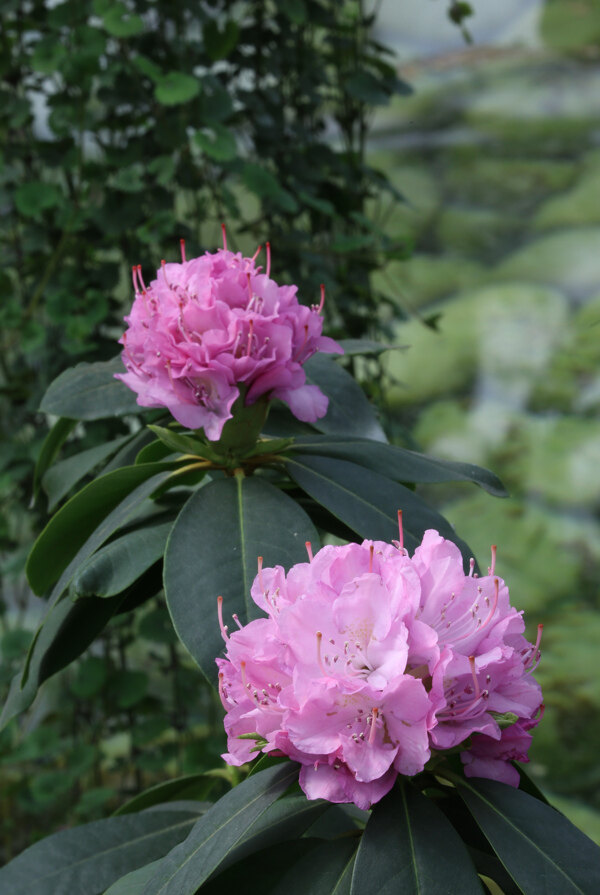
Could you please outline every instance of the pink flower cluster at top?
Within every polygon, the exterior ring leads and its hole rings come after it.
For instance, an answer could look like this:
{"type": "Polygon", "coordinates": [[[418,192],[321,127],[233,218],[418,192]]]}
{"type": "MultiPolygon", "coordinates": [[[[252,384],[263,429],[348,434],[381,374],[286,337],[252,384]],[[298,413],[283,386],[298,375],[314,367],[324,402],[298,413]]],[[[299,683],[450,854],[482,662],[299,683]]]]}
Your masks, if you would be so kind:
{"type": "Polygon", "coordinates": [[[129,326],[120,341],[123,345],[122,358],[128,372],[116,375],[136,393],[139,406],[167,408],[176,420],[189,429],[203,429],[208,439],[218,441],[242,385],[246,388],[245,404],[252,404],[264,395],[285,401],[296,417],[309,423],[325,415],[329,401],[316,385],[307,385],[302,364],[317,351],[344,353],[334,340],[322,336],[323,287],[321,305],[309,307],[298,304],[296,286],[279,286],[269,276],[270,255],[267,248],[267,273],[255,266],[255,260],[224,249],[187,261],[182,243],[182,263],[163,263],[155,279],[146,288],[139,266],[133,268],[135,299],[130,315],[124,318],[129,326]]]}
{"type": "Polygon", "coordinates": [[[411,559],[399,543],[367,542],[340,547],[324,546],[310,562],[295,565],[286,575],[281,567],[260,569],[251,591],[255,603],[268,614],[229,634],[222,620],[222,600],[219,605],[222,634],[226,640],[226,658],[217,659],[229,752],[223,758],[236,766],[255,758],[257,751],[283,753],[301,764],[300,785],[308,797],[353,803],[365,809],[388,793],[398,774],[412,776],[422,771],[433,753],[466,744],[461,754],[467,776],[485,776],[518,786],[519,776],[510,759],[525,760],[542,699],[540,687],[530,674],[539,659],[540,626],[535,646],[525,640],[522,614],[510,606],[507,586],[494,573],[494,558],[488,576],[465,575],[459,549],[434,531],[428,531],[411,559]]]}

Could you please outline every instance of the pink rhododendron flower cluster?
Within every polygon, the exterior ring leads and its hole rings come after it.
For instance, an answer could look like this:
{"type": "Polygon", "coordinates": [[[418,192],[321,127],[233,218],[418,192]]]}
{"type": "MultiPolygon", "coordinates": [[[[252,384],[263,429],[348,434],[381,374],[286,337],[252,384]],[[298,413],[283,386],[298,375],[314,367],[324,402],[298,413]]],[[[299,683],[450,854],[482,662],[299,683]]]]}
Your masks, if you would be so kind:
{"type": "Polygon", "coordinates": [[[286,575],[282,567],[260,569],[250,594],[266,615],[229,634],[222,621],[222,600],[218,600],[221,629],[226,642],[226,658],[217,659],[228,746],[225,761],[238,766],[256,757],[257,751],[283,753],[301,764],[300,785],[308,797],[353,803],[365,809],[389,792],[398,774],[412,776],[422,771],[433,753],[464,745],[461,755],[467,776],[486,776],[518,786],[519,775],[509,760],[524,760],[542,702],[540,686],[530,675],[539,658],[539,640],[533,645],[525,638],[522,614],[511,607],[505,582],[494,574],[495,550],[488,576],[465,575],[459,548],[433,531],[427,531],[411,559],[400,543],[372,542],[324,547],[308,562],[295,565],[286,575]]]}
{"type": "Polygon", "coordinates": [[[182,242],[182,263],[163,263],[155,278],[146,288],[140,266],[132,268],[135,299],[130,315],[124,318],[129,325],[121,340],[126,373],[116,375],[137,394],[137,403],[143,407],[166,407],[178,422],[190,429],[203,429],[209,440],[219,440],[225,422],[232,417],[231,408],[244,386],[246,404],[252,404],[264,395],[286,401],[295,417],[310,423],[325,415],[329,401],[317,386],[307,384],[302,364],[317,351],[344,353],[335,341],[322,335],[323,286],[320,306],[307,307],[298,303],[296,286],[280,286],[269,277],[270,255],[267,249],[267,269],[264,274],[254,260],[225,249],[186,261],[182,242]]]}

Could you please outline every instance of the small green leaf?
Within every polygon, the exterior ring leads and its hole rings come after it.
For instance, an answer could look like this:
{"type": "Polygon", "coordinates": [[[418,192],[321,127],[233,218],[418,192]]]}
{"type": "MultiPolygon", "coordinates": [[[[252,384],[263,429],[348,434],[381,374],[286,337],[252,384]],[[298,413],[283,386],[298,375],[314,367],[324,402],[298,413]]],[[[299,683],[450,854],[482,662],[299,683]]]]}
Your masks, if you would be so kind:
{"type": "Polygon", "coordinates": [[[171,429],[154,425],[148,425],[147,428],[155,434],[171,451],[186,454],[191,454],[203,458],[207,458],[214,459],[216,455],[214,451],[203,441],[199,438],[182,434],[171,429]]]}
{"type": "Polygon", "coordinates": [[[236,22],[229,20],[226,22],[222,30],[215,20],[210,20],[203,26],[204,42],[207,54],[214,61],[226,58],[237,45],[240,35],[240,29],[236,22]]]}
{"type": "Polygon", "coordinates": [[[170,106],[187,103],[200,94],[200,81],[195,77],[179,72],[169,72],[157,81],[155,89],[155,96],[158,102],[163,105],[170,106]]]}
{"type": "Polygon", "coordinates": [[[105,29],[111,36],[118,38],[128,38],[142,33],[145,29],[144,23],[140,15],[132,14],[123,2],[116,2],[111,4],[102,17],[102,21],[105,29]]]}
{"type": "Polygon", "coordinates": [[[43,212],[55,207],[61,203],[62,199],[62,194],[58,187],[54,185],[39,181],[33,181],[20,185],[15,193],[15,204],[20,213],[26,217],[39,218],[43,212]]]}
{"type": "Polygon", "coordinates": [[[108,677],[109,668],[107,663],[104,659],[94,656],[90,656],[79,663],[76,676],[71,683],[71,689],[75,696],[81,699],[90,699],[99,693],[102,689],[108,677]]]}
{"type": "Polygon", "coordinates": [[[134,66],[143,74],[147,76],[151,80],[156,83],[164,76],[159,66],[147,57],[140,55],[135,55],[131,60],[134,66]]]}
{"type": "Polygon", "coordinates": [[[269,200],[277,207],[292,214],[298,210],[298,205],[291,193],[280,185],[276,178],[269,170],[258,164],[246,162],[242,170],[242,181],[247,188],[261,199],[269,200]]]}
{"type": "Polygon", "coordinates": [[[300,25],[307,21],[307,10],[304,0],[278,0],[277,9],[290,20],[293,24],[300,25]]]}
{"type": "Polygon", "coordinates": [[[225,162],[233,160],[237,155],[238,151],[235,136],[231,130],[220,124],[214,123],[210,127],[195,133],[193,139],[196,144],[206,155],[218,162],[225,162]]]}
{"type": "MultiPolygon", "coordinates": [[[[271,891],[271,895],[309,895],[349,895],[357,847],[356,841],[353,837],[320,843],[306,855],[291,865],[288,871],[271,891]]],[[[365,895],[379,891],[368,887],[363,890],[365,895]]]]}
{"type": "Polygon", "coordinates": [[[107,688],[107,693],[119,709],[129,709],[141,701],[145,696],[148,688],[149,680],[148,675],[141,671],[126,669],[122,669],[114,673],[109,680],[107,688]]]}

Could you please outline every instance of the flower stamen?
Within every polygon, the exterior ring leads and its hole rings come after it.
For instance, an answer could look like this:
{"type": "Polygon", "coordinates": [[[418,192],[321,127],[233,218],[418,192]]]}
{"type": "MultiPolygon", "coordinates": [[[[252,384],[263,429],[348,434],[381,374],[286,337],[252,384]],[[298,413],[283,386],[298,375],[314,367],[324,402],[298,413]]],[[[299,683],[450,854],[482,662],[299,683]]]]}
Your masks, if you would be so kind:
{"type": "Polygon", "coordinates": [[[225,642],[227,642],[229,638],[228,635],[228,627],[224,625],[223,618],[223,597],[219,595],[217,599],[218,617],[221,634],[225,642]]]}

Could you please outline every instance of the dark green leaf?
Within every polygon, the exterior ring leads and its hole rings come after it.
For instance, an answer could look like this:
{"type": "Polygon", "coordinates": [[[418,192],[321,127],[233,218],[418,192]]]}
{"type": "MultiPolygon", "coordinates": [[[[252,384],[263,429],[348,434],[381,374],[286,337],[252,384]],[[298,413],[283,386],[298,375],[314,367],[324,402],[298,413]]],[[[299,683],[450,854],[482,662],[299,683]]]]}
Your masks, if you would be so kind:
{"type": "Polygon", "coordinates": [[[173,518],[158,524],[150,524],[136,529],[118,538],[96,552],[78,569],[72,581],[71,592],[78,597],[96,596],[101,597],[110,597],[122,592],[163,556],[168,536],[173,525],[173,518]]]}
{"type": "Polygon", "coordinates": [[[195,98],[200,92],[200,81],[195,77],[179,72],[169,72],[158,80],[155,87],[155,96],[158,102],[163,105],[170,106],[182,104],[186,103],[195,98]]]}
{"type": "Polygon", "coordinates": [[[131,436],[123,436],[88,449],[55,464],[47,471],[42,480],[43,487],[48,497],[48,508],[50,513],[62,499],[74,486],[77,482],[101,463],[115,454],[124,444],[130,440],[131,436]]]}
{"type": "Polygon", "coordinates": [[[286,840],[293,840],[301,837],[329,807],[329,803],[322,800],[308,800],[303,794],[284,797],[274,802],[249,828],[246,835],[221,863],[218,868],[219,873],[236,862],[264,848],[273,847],[286,840]]]}
{"type": "Polygon", "coordinates": [[[102,689],[108,677],[109,666],[106,660],[97,656],[89,656],[81,661],[78,665],[76,676],[71,683],[71,690],[79,699],[89,699],[97,695],[102,689]]]}
{"type": "Polygon", "coordinates": [[[139,869],[131,872],[117,881],[106,891],[105,895],[142,895],[144,889],[146,885],[152,878],[160,864],[160,860],[158,860],[139,868],[139,869]]]}
{"type": "Polygon", "coordinates": [[[109,34],[118,38],[128,38],[134,36],[143,32],[145,27],[142,18],[138,15],[131,14],[124,3],[120,2],[113,2],[103,16],[102,19],[104,27],[109,34]]]}
{"type": "Polygon", "coordinates": [[[77,420],[92,420],[141,412],[134,393],[119,380],[114,378],[115,373],[124,372],[125,368],[119,356],[109,361],[92,363],[82,363],[65,371],[54,380],[46,392],[39,408],[44,412],[77,420]]]}
{"type": "Polygon", "coordinates": [[[299,486],[361,537],[389,541],[398,537],[398,509],[403,510],[404,544],[411,553],[421,541],[424,531],[431,528],[435,529],[443,536],[457,543],[467,562],[471,554],[466,545],[458,539],[450,525],[442,516],[431,509],[414,492],[390,479],[354,463],[331,458],[304,455],[285,458],[286,469],[299,486]]]}
{"type": "Polygon", "coordinates": [[[183,776],[154,786],[135,796],[114,812],[115,816],[126,814],[136,813],[144,809],[176,800],[186,800],[195,799],[203,802],[216,791],[223,792],[228,788],[225,780],[221,773],[194,774],[183,776]]]}
{"type": "Polygon", "coordinates": [[[36,498],[39,492],[41,482],[44,475],[53,462],[65,440],[76,425],[77,421],[60,417],[50,430],[44,441],[35,467],[33,488],[34,498],[36,498]]]}
{"type": "Polygon", "coordinates": [[[482,895],[483,889],[464,843],[446,818],[430,799],[421,794],[409,784],[399,784],[380,802],[374,807],[358,849],[352,879],[351,895],[362,895],[366,892],[375,892],[379,895],[389,895],[400,892],[404,895],[447,895],[454,892],[463,895],[482,895]]]}
{"type": "Polygon", "coordinates": [[[41,595],[47,591],[67,569],[74,573],[73,560],[77,559],[79,564],[96,549],[119,527],[124,523],[137,507],[167,476],[171,468],[170,464],[145,464],[115,470],[96,479],[75,495],[55,514],[37,539],[28,557],[26,571],[29,582],[34,592],[41,595]],[[81,547],[88,547],[86,556],[80,556],[81,547]]]}
{"type": "Polygon", "coordinates": [[[293,23],[297,25],[301,25],[306,21],[307,15],[306,4],[305,6],[304,0],[278,0],[277,9],[293,23]]]}
{"type": "Polygon", "coordinates": [[[202,884],[227,857],[244,836],[249,828],[263,813],[297,778],[298,766],[289,762],[264,771],[247,779],[224,796],[198,821],[187,839],[163,858],[154,875],[142,891],[144,895],[194,895],[202,884]]]}
{"type": "Polygon", "coordinates": [[[264,479],[238,476],[217,480],[200,489],[190,498],[179,515],[168,541],[164,569],[165,594],[177,634],[210,680],[216,677],[215,659],[223,647],[217,620],[217,597],[222,595],[225,615],[229,618],[236,612],[243,623],[261,613],[250,598],[250,588],[256,574],[258,556],[263,555],[265,566],[280,564],[287,568],[306,557],[304,544],[309,539],[315,546],[319,538],[309,518],[296,503],[264,479]]]}
{"type": "Polygon", "coordinates": [[[98,895],[111,884],[125,874],[165,854],[186,836],[197,820],[197,814],[189,811],[149,811],[139,814],[105,819],[54,834],[33,845],[0,870],[0,891],[16,895],[98,895]]]}
{"type": "Polygon", "coordinates": [[[154,425],[148,425],[147,428],[151,431],[173,452],[177,452],[187,454],[192,454],[199,457],[209,457],[214,456],[214,451],[204,444],[198,439],[188,435],[184,435],[171,429],[154,425]]]}
{"type": "Polygon", "coordinates": [[[454,781],[467,806],[507,870],[526,895],[547,895],[550,891],[567,895],[596,895],[600,878],[600,849],[561,814],[543,802],[524,792],[492,780],[464,780],[457,777],[454,781]]]}
{"type": "Polygon", "coordinates": [[[246,162],[242,170],[242,180],[246,187],[260,198],[269,200],[284,211],[295,213],[298,209],[297,202],[290,192],[280,185],[275,176],[267,169],[255,163],[246,162]]]}
{"type": "MultiPolygon", "coordinates": [[[[324,842],[294,863],[269,895],[342,895],[350,895],[352,875],[356,854],[357,843],[352,837],[336,841],[324,842]]],[[[361,890],[362,894],[375,893],[379,890],[367,887],[361,890]]]]}
{"type": "Polygon", "coordinates": [[[325,417],[315,422],[314,426],[323,432],[329,434],[352,435],[383,442],[387,441],[385,434],[376,417],[372,407],[360,387],[349,373],[333,360],[321,354],[316,354],[304,366],[308,383],[316,384],[329,399],[329,407],[325,417]]]}
{"type": "Polygon", "coordinates": [[[477,484],[494,496],[503,497],[507,495],[499,479],[492,473],[475,465],[442,460],[391,445],[365,439],[318,436],[300,436],[295,439],[293,451],[303,454],[315,454],[348,460],[366,467],[398,482],[431,483],[451,481],[469,481],[477,484]]]}
{"type": "Polygon", "coordinates": [[[204,26],[204,42],[207,53],[212,60],[218,60],[227,57],[237,44],[240,34],[240,29],[236,22],[230,20],[226,22],[222,31],[215,20],[210,20],[204,26]]]}

